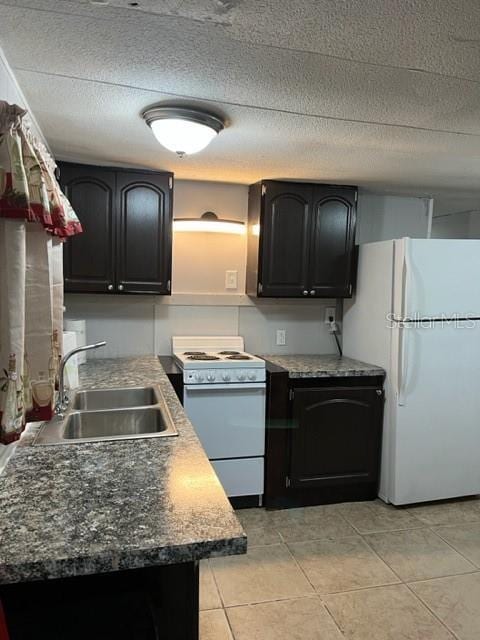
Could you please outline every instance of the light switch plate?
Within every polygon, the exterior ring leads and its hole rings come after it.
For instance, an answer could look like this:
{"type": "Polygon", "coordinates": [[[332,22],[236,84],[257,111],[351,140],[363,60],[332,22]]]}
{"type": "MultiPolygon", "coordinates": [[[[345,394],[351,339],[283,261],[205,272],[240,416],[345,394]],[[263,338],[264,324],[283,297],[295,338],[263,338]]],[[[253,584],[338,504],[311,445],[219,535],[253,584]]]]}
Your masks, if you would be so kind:
{"type": "Polygon", "coordinates": [[[284,329],[280,329],[276,331],[276,345],[278,346],[282,346],[286,345],[286,330],[284,329]]]}
{"type": "Polygon", "coordinates": [[[225,288],[228,289],[237,289],[238,285],[238,272],[235,270],[227,270],[225,273],[225,288]]]}

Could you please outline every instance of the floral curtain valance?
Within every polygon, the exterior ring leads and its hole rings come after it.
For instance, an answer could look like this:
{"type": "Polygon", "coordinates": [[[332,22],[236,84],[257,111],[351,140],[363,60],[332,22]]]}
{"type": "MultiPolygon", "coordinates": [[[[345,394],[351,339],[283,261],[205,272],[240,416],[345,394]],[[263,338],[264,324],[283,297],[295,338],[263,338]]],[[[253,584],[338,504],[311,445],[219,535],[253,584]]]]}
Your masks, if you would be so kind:
{"type": "Polygon", "coordinates": [[[55,177],[55,162],[46,149],[32,134],[25,121],[26,112],[19,107],[0,101],[0,449],[18,439],[27,421],[47,420],[51,417],[59,357],[62,351],[63,296],[62,249],[65,238],[81,232],[81,226],[68,201],[63,195],[55,177]]]}
{"type": "Polygon", "coordinates": [[[27,112],[16,105],[11,105],[4,101],[0,101],[0,218],[12,218],[41,223],[49,234],[61,237],[72,236],[82,231],[81,225],[69,202],[62,192],[55,177],[55,163],[45,147],[32,134],[24,120],[27,112]]]}

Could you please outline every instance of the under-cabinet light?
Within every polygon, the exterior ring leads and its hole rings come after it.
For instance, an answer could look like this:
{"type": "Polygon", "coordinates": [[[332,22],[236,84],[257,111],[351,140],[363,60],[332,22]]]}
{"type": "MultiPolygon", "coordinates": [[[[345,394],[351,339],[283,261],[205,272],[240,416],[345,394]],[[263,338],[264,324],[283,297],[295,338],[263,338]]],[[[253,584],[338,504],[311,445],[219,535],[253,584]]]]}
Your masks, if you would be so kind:
{"type": "Polygon", "coordinates": [[[199,218],[176,218],[173,222],[173,227],[174,231],[210,232],[236,234],[240,235],[245,234],[245,226],[243,222],[239,221],[221,219],[213,212],[206,212],[199,218]]]}

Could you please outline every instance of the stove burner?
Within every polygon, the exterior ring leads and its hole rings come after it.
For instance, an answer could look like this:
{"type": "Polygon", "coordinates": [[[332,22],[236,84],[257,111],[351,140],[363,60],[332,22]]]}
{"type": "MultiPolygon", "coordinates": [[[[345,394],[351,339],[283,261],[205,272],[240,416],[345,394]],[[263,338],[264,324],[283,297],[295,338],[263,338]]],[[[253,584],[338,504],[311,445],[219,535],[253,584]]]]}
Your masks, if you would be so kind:
{"type": "Polygon", "coordinates": [[[187,351],[182,354],[188,356],[197,355],[206,355],[206,352],[202,351],[187,351]]]}
{"type": "Polygon", "coordinates": [[[251,357],[247,355],[237,354],[235,355],[233,355],[227,356],[227,359],[232,360],[250,360],[251,358],[251,357]]]}
{"type": "Polygon", "coordinates": [[[240,352],[236,351],[232,351],[224,350],[226,351],[221,351],[217,353],[220,355],[230,356],[237,355],[241,355],[240,352]]]}
{"type": "Polygon", "coordinates": [[[187,360],[202,361],[209,361],[220,360],[220,358],[216,356],[212,355],[202,354],[196,354],[188,356],[187,360]]]}

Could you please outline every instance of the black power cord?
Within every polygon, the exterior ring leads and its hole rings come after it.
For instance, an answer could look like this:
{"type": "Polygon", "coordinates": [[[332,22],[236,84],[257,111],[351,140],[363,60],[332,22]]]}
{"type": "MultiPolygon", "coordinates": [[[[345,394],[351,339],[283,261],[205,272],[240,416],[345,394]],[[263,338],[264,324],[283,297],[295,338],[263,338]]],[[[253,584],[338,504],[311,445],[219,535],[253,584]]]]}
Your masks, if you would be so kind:
{"type": "Polygon", "coordinates": [[[343,353],[337,333],[337,328],[333,316],[329,316],[329,320],[331,329],[330,330],[333,335],[335,339],[338,351],[340,356],[343,356],[343,353]]]}

